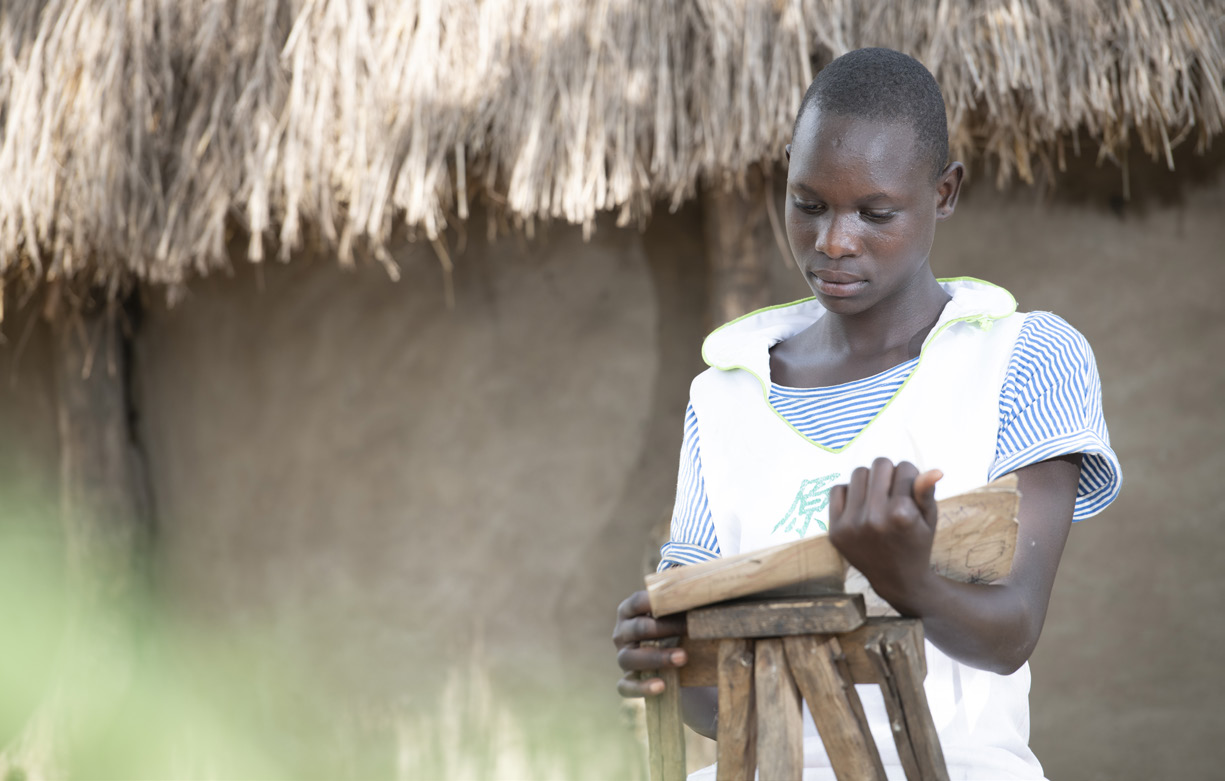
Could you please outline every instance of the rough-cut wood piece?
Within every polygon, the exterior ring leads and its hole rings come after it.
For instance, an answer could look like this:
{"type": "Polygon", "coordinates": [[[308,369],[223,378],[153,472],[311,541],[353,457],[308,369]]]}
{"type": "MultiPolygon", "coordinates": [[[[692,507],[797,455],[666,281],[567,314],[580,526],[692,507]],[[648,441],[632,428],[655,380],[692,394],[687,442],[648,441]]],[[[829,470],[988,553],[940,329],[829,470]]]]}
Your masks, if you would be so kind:
{"type": "Polygon", "coordinates": [[[690,637],[704,638],[773,637],[806,634],[828,634],[848,632],[862,625],[865,620],[864,599],[860,594],[843,594],[819,597],[766,600],[748,600],[691,610],[687,616],[687,630],[690,637]]]}
{"type": "MultiPolygon", "coordinates": [[[[657,617],[774,589],[806,583],[811,587],[826,586],[831,593],[842,592],[847,565],[825,534],[758,551],[670,569],[645,577],[653,615],[657,617]]],[[[1016,539],[1016,514],[1019,501],[1015,476],[1010,475],[976,490],[940,501],[940,516],[932,551],[933,569],[946,577],[965,582],[993,582],[1009,573],[1016,539]]]]}
{"type": "Polygon", "coordinates": [[[881,637],[878,643],[869,645],[864,649],[877,669],[891,726],[901,762],[908,781],[948,781],[948,774],[937,732],[932,720],[923,685],[923,646],[920,634],[914,631],[913,625],[921,625],[918,620],[896,620],[881,637]]]}
{"type": "Polygon", "coordinates": [[[974,491],[939,502],[940,513],[932,551],[932,569],[941,575],[964,582],[987,583],[999,580],[1010,572],[1016,541],[1017,519],[1020,497],[1015,474],[1010,474],[974,491]]]}
{"type": "Polygon", "coordinates": [[[803,769],[802,718],[799,694],[786,660],[782,638],[757,639],[755,646],[755,682],[758,723],[757,753],[760,777],[774,781],[800,781],[803,769]]]}
{"type": "MultiPolygon", "coordinates": [[[[839,638],[848,669],[854,682],[858,684],[880,684],[885,680],[875,661],[867,652],[867,648],[879,647],[881,643],[896,637],[901,633],[908,633],[914,637],[909,641],[918,648],[923,649],[922,625],[920,620],[895,617],[869,617],[862,627],[839,638]]],[[[922,679],[926,674],[924,654],[920,653],[915,661],[922,679]]]]}
{"type": "Polygon", "coordinates": [[[803,582],[823,582],[829,593],[841,593],[846,570],[846,562],[824,535],[753,552],[670,569],[646,576],[646,588],[650,598],[652,613],[657,617],[803,582]]]}
{"type": "Polygon", "coordinates": [[[898,684],[891,675],[885,648],[887,641],[885,637],[876,637],[864,647],[866,657],[872,664],[875,671],[874,676],[879,684],[890,722],[891,730],[905,776],[908,781],[919,781],[922,777],[906,723],[905,710],[898,689],[898,684]]]}
{"type": "Polygon", "coordinates": [[[884,646],[892,675],[898,686],[906,727],[923,781],[948,781],[949,777],[938,734],[932,719],[924,687],[924,674],[919,670],[918,659],[923,652],[921,643],[916,646],[913,642],[914,634],[899,632],[884,646]]]}
{"type": "Polygon", "coordinates": [[[886,780],[885,772],[860,701],[837,639],[803,635],[783,638],[788,662],[798,687],[809,707],[836,776],[841,779],[886,780]]]}
{"type": "MultiPolygon", "coordinates": [[[[917,648],[922,648],[922,626],[919,620],[893,617],[869,617],[863,626],[840,637],[840,645],[853,681],[860,684],[881,684],[883,676],[865,650],[865,646],[878,646],[887,636],[892,637],[901,632],[908,632],[914,635],[912,642],[917,648]]],[[[688,662],[679,669],[681,686],[716,686],[718,682],[717,673],[718,640],[687,638],[682,638],[681,645],[688,653],[688,662]]],[[[919,654],[915,662],[918,666],[920,677],[926,677],[924,654],[919,654]]]]}
{"type": "Polygon", "coordinates": [[[678,670],[681,687],[715,686],[718,684],[718,668],[719,640],[683,637],[679,645],[686,650],[688,661],[678,670]]]}
{"type": "Polygon", "coordinates": [[[724,639],[719,642],[718,673],[717,781],[753,781],[756,764],[756,709],[755,705],[753,641],[746,639],[724,639]]]}
{"type": "MultiPolygon", "coordinates": [[[[868,618],[863,626],[838,638],[842,659],[837,663],[842,680],[861,684],[872,683],[881,685],[906,777],[912,781],[947,778],[947,772],[922,685],[926,673],[922,627],[919,619],[895,618],[868,618]]],[[[721,641],[686,637],[680,642],[689,655],[689,662],[680,669],[679,682],[685,686],[715,686],[718,682],[718,645],[721,641]]],[[[804,673],[794,661],[799,653],[784,645],[793,669],[793,680],[799,683],[804,673]]],[[[772,708],[783,707],[777,698],[769,699],[759,691],[756,700],[760,703],[773,702],[772,708]]],[[[804,696],[811,702],[815,696],[804,685],[804,696]]],[[[784,638],[783,643],[791,642],[794,638],[784,638]]],[[[758,644],[772,642],[759,639],[758,644]]]]}
{"type": "Polygon", "coordinates": [[[804,597],[827,596],[845,592],[845,588],[835,588],[831,579],[819,580],[804,581],[756,592],[751,596],[755,598],[768,599],[782,599],[794,597],[804,597]]]}
{"type": "Polygon", "coordinates": [[[664,692],[658,696],[645,698],[645,705],[649,753],[650,781],[683,781],[686,777],[686,761],[683,720],[681,715],[679,674],[675,668],[658,671],[645,673],[643,677],[660,677],[666,686],[664,692]]]}

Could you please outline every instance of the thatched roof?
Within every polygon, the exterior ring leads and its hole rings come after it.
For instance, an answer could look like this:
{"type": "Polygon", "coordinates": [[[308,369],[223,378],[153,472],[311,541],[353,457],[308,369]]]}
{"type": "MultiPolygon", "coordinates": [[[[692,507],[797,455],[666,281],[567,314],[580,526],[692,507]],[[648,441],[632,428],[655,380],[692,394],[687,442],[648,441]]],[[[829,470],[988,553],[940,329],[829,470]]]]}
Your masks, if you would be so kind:
{"type": "Polygon", "coordinates": [[[274,247],[284,258],[313,235],[350,263],[357,245],[392,263],[382,248],[397,225],[436,240],[480,199],[521,225],[548,218],[591,226],[596,213],[611,209],[623,224],[646,216],[654,203],[678,204],[703,183],[724,183],[755,165],[776,163],[815,63],[860,45],[885,45],[913,53],[934,71],[947,94],[955,153],[991,163],[1000,178],[1031,180],[1036,166],[1056,163],[1078,141],[1111,155],[1138,141],[1152,156],[1170,159],[1170,148],[1189,141],[1202,147],[1225,126],[1225,15],[1222,0],[933,0],[924,3],[851,0],[238,0],[28,0],[0,4],[0,278],[36,286],[70,278],[115,287],[133,279],[170,284],[228,265],[227,235],[249,236],[246,256],[258,262],[274,247]]]}

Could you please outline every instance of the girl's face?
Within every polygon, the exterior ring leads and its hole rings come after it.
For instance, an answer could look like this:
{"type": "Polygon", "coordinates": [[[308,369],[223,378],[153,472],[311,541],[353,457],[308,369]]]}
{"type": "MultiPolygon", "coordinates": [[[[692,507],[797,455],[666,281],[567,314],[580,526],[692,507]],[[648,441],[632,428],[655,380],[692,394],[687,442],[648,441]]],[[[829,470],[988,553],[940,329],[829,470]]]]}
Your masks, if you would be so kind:
{"type": "Polygon", "coordinates": [[[820,112],[814,108],[804,115],[790,147],[785,218],[789,242],[796,262],[817,299],[830,311],[853,316],[883,304],[904,306],[906,290],[931,275],[928,259],[934,238],[935,222],[952,214],[963,173],[960,164],[953,163],[933,181],[930,160],[918,150],[914,131],[906,125],[820,112]]]}

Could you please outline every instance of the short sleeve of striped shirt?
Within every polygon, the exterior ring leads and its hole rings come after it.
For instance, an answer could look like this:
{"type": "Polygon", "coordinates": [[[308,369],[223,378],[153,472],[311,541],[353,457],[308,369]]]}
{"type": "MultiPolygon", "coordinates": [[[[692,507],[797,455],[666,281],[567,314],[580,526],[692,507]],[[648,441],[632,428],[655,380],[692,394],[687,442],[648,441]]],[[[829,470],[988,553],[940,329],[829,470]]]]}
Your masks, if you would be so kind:
{"type": "Polygon", "coordinates": [[[1030,464],[1079,452],[1083,457],[1073,521],[1078,521],[1099,513],[1117,497],[1121,487],[1121,470],[1116,456],[1109,443],[1109,436],[1102,412],[1101,385],[1093,353],[1086,339],[1063,319],[1049,312],[1028,313],[1015,345],[1001,392],[1000,426],[994,463],[989,473],[991,480],[1030,464]]]}
{"type": "Polygon", "coordinates": [[[710,513],[704,480],[702,475],[699,442],[698,421],[691,403],[686,410],[674,510],[671,521],[670,539],[661,549],[660,571],[672,566],[701,562],[721,556],[713,520],[710,513]]]}

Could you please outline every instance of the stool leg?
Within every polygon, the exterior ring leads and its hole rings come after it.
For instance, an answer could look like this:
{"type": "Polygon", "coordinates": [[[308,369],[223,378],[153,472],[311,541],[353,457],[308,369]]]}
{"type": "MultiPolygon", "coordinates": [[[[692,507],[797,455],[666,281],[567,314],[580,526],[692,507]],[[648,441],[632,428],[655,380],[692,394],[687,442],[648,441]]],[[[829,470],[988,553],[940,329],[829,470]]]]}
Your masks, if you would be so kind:
{"type": "Polygon", "coordinates": [[[786,655],[798,687],[809,707],[837,778],[885,781],[886,775],[854,685],[837,639],[812,635],[799,635],[784,638],[786,655]]]}
{"type": "Polygon", "coordinates": [[[867,646],[865,650],[878,669],[882,680],[881,687],[900,758],[908,781],[948,781],[948,773],[936,729],[932,720],[923,684],[924,674],[921,625],[916,622],[899,622],[898,628],[886,634],[879,643],[867,646]]]}
{"type": "Polygon", "coordinates": [[[756,764],[756,713],[753,684],[754,662],[753,641],[746,639],[726,639],[719,642],[718,676],[717,777],[717,781],[753,781],[756,764]]]}
{"type": "Polygon", "coordinates": [[[758,639],[755,645],[755,682],[758,730],[757,753],[760,777],[772,781],[801,781],[803,769],[803,745],[801,705],[797,688],[788,666],[781,638],[758,639]]]}
{"type": "Polygon", "coordinates": [[[681,714],[679,674],[675,668],[645,674],[650,677],[660,677],[665,685],[665,691],[658,696],[645,698],[645,703],[649,756],[650,781],[683,781],[686,777],[686,764],[684,726],[681,714]]]}

